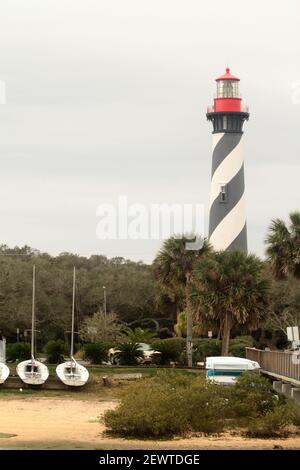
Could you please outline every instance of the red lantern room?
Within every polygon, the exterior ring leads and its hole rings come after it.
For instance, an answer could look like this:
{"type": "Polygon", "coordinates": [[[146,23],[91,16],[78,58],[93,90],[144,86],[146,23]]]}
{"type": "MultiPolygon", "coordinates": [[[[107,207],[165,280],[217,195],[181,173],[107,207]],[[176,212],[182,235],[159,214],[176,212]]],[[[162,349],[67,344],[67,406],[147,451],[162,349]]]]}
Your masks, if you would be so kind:
{"type": "Polygon", "coordinates": [[[216,79],[217,85],[217,96],[214,100],[214,112],[241,112],[241,98],[239,92],[239,83],[240,79],[232,75],[229,68],[226,68],[226,73],[218,78],[216,79]]]}

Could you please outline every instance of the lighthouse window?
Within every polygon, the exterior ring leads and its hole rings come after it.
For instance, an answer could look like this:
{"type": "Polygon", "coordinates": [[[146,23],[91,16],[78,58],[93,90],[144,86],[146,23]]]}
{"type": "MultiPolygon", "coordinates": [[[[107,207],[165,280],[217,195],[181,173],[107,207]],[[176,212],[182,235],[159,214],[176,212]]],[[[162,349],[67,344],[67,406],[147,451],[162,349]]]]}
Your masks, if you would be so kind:
{"type": "Polygon", "coordinates": [[[223,116],[223,129],[226,130],[227,128],[227,116],[223,116]]]}
{"type": "Polygon", "coordinates": [[[220,191],[220,202],[227,202],[227,184],[221,184],[220,191]]]}
{"type": "Polygon", "coordinates": [[[221,80],[217,82],[217,97],[222,98],[235,98],[239,97],[239,83],[238,81],[230,80],[221,80]]]}

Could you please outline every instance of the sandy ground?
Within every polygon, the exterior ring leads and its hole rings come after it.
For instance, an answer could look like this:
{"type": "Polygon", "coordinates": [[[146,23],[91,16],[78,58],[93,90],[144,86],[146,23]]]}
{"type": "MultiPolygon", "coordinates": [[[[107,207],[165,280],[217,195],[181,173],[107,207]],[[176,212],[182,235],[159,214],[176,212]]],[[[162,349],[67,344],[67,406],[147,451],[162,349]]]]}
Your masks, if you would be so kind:
{"type": "Polygon", "coordinates": [[[26,449],[30,448],[41,449],[156,449],[269,449],[276,447],[300,449],[300,436],[290,437],[286,439],[247,439],[227,434],[217,437],[194,437],[187,439],[177,439],[170,441],[148,441],[130,440],[109,438],[103,435],[104,425],[99,421],[105,410],[110,409],[117,405],[116,401],[74,400],[67,398],[24,397],[23,399],[16,399],[0,400],[0,449],[26,449]]]}

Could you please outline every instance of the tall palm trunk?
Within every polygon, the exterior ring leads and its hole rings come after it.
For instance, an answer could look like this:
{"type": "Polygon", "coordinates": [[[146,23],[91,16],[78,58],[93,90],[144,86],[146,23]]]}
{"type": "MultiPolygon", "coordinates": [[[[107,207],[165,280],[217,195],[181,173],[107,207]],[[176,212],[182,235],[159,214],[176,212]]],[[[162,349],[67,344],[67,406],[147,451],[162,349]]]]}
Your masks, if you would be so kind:
{"type": "Polygon", "coordinates": [[[229,352],[229,346],[231,327],[232,325],[230,313],[226,312],[224,322],[222,338],[222,344],[221,355],[224,356],[228,356],[229,352]]]}
{"type": "Polygon", "coordinates": [[[192,308],[189,297],[189,285],[190,277],[189,273],[186,277],[187,280],[186,285],[185,292],[186,304],[187,326],[186,344],[187,358],[187,363],[188,367],[192,367],[193,365],[192,357],[193,353],[192,348],[193,348],[192,341],[193,329],[193,325],[192,308]]]}

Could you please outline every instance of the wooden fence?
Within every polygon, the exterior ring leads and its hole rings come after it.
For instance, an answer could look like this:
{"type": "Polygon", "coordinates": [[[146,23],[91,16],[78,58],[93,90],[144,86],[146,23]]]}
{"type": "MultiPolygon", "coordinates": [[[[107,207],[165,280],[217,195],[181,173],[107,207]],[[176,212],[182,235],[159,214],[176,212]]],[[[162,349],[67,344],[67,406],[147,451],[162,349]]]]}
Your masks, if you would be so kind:
{"type": "Polygon", "coordinates": [[[246,358],[258,362],[260,366],[262,371],[283,379],[286,378],[288,382],[300,382],[300,350],[297,353],[289,351],[269,351],[261,350],[253,348],[246,348],[246,358]]]}

